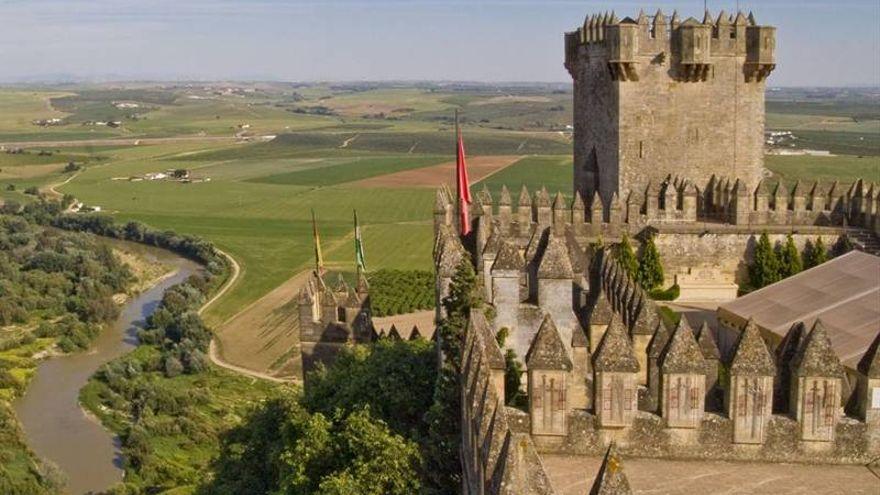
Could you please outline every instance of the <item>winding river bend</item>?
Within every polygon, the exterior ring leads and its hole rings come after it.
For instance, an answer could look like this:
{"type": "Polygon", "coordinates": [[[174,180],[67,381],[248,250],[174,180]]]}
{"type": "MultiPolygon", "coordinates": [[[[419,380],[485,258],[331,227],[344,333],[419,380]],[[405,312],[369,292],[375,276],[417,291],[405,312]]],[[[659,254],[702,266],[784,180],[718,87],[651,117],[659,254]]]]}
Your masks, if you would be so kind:
{"type": "Polygon", "coordinates": [[[116,322],[105,329],[88,351],[51,358],[40,363],[35,376],[22,398],[15,402],[14,407],[24,429],[28,443],[37,455],[56,464],[68,477],[67,492],[74,495],[103,490],[122,479],[121,457],[118,439],[82,410],[78,401],[79,392],[91,376],[101,365],[126,353],[137,344],[136,331],[156,308],[167,288],[182,281],[201,268],[198,264],[163,250],[138,246],[138,250],[150,261],[164,263],[176,270],[157,284],[128,301],[116,322]]]}

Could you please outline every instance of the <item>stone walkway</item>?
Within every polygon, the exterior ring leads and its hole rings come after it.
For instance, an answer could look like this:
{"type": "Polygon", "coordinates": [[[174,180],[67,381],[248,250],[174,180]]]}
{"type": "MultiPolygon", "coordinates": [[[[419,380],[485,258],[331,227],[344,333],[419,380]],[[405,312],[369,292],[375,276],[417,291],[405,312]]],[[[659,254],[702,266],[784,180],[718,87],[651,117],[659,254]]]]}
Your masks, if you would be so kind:
{"type": "MultiPolygon", "coordinates": [[[[774,495],[880,495],[880,478],[863,466],[780,464],[768,464],[713,461],[679,461],[652,459],[623,458],[623,468],[635,494],[690,495],[714,494],[733,495],[759,494],[774,495]]],[[[588,493],[601,464],[602,458],[579,456],[545,455],[541,457],[554,487],[560,495],[583,495],[588,493]]]]}

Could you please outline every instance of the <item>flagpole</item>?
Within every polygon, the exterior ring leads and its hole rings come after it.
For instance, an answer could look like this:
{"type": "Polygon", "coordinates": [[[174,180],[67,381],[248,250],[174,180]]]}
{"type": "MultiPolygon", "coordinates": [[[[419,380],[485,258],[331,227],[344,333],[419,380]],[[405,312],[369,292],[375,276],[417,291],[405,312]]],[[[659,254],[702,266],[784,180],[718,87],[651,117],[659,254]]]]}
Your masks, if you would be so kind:
{"type": "Polygon", "coordinates": [[[456,206],[456,218],[459,225],[459,232],[461,235],[461,230],[460,219],[462,215],[462,207],[461,188],[460,179],[461,181],[459,166],[461,156],[460,155],[460,139],[461,139],[459,123],[459,109],[455,107],[454,112],[455,146],[456,152],[455,182],[456,188],[456,196],[455,200],[456,206]]]}

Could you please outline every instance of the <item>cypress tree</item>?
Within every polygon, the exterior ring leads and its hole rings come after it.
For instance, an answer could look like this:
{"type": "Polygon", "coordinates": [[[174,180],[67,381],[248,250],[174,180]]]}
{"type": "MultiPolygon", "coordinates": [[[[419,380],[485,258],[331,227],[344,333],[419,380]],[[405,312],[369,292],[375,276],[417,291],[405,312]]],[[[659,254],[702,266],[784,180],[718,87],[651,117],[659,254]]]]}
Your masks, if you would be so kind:
{"type": "Polygon", "coordinates": [[[617,258],[620,263],[632,278],[636,278],[639,265],[638,260],[626,234],[624,234],[621,241],[617,247],[617,258]]]}
{"type": "Polygon", "coordinates": [[[817,266],[827,261],[829,256],[828,250],[825,246],[821,236],[817,238],[812,250],[811,262],[811,266],[817,266]]]}
{"type": "Polygon", "coordinates": [[[780,275],[779,260],[766,232],[763,231],[755,248],[753,264],[749,267],[750,281],[753,288],[758,289],[774,283],[780,279],[780,275]]]}
{"type": "Polygon", "coordinates": [[[853,250],[854,246],[848,234],[845,233],[840,235],[832,250],[834,256],[840,256],[849,252],[853,250]]]}
{"type": "Polygon", "coordinates": [[[814,243],[808,240],[804,250],[803,259],[804,268],[807,269],[817,266],[828,260],[828,251],[824,244],[824,242],[820,235],[814,243]]]}
{"type": "Polygon", "coordinates": [[[654,241],[654,236],[649,236],[643,249],[642,255],[639,261],[637,277],[636,278],[638,282],[644,289],[649,290],[655,289],[663,283],[664,277],[663,268],[660,259],[659,252],[654,241]]]}
{"type": "Polygon", "coordinates": [[[787,237],[786,241],[780,252],[780,278],[785,278],[797,274],[803,270],[803,263],[799,252],[794,242],[791,233],[787,237]]]}

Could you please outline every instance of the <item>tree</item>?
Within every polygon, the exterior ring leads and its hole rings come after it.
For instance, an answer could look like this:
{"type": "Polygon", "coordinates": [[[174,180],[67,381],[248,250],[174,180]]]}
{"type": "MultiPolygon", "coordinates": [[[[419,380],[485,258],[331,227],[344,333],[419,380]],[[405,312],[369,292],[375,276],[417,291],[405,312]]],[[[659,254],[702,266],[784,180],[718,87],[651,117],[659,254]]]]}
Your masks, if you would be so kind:
{"type": "Polygon", "coordinates": [[[811,268],[819,265],[828,260],[828,253],[821,236],[816,239],[815,243],[812,243],[808,240],[805,247],[804,258],[804,264],[805,268],[811,268]]]}
{"type": "Polygon", "coordinates": [[[840,256],[849,252],[853,250],[854,246],[851,239],[848,234],[845,233],[840,235],[838,239],[832,249],[834,257],[840,256]]]}
{"type": "Polygon", "coordinates": [[[269,400],[258,408],[239,425],[222,436],[220,454],[214,463],[215,479],[201,489],[200,494],[229,495],[244,493],[258,493],[320,495],[366,494],[371,495],[420,493],[421,485],[418,474],[420,459],[416,444],[393,433],[382,420],[371,415],[369,408],[360,409],[342,418],[331,419],[320,413],[311,414],[294,399],[288,396],[269,400]]]}
{"type": "Polygon", "coordinates": [[[619,262],[632,278],[637,278],[638,270],[639,265],[638,260],[626,234],[624,234],[621,241],[617,246],[617,257],[619,262]]]}
{"type": "Polygon", "coordinates": [[[432,401],[437,372],[436,353],[433,342],[422,339],[414,341],[401,341],[384,339],[370,346],[360,345],[342,348],[332,366],[317,370],[308,376],[309,387],[305,389],[303,405],[313,412],[319,412],[329,417],[338,411],[351,411],[369,406],[372,414],[384,420],[393,431],[400,434],[417,432],[417,436],[424,436],[425,430],[422,419],[432,401]]]}
{"type": "Polygon", "coordinates": [[[779,267],[780,279],[792,276],[802,271],[803,269],[803,263],[799,252],[794,242],[792,235],[789,233],[785,243],[780,250],[779,257],[779,267]]]}
{"type": "Polygon", "coordinates": [[[636,279],[639,284],[645,289],[649,291],[658,287],[663,283],[664,279],[663,267],[660,261],[660,256],[654,241],[654,236],[649,236],[643,249],[642,255],[639,261],[636,279]]]}
{"type": "Polygon", "coordinates": [[[446,315],[439,323],[436,331],[439,332],[440,346],[443,359],[434,389],[433,404],[424,417],[429,433],[423,449],[428,478],[437,493],[449,493],[450,489],[458,490],[461,484],[461,477],[459,457],[460,445],[460,377],[462,337],[471,308],[480,308],[482,303],[475,273],[469,261],[465,258],[459,265],[451,282],[449,294],[442,302],[446,315]]]}
{"type": "Polygon", "coordinates": [[[753,288],[758,289],[776,282],[780,280],[780,274],[779,261],[766,232],[763,231],[755,248],[753,262],[749,269],[750,281],[753,288]]]}

